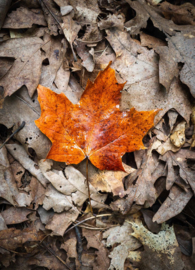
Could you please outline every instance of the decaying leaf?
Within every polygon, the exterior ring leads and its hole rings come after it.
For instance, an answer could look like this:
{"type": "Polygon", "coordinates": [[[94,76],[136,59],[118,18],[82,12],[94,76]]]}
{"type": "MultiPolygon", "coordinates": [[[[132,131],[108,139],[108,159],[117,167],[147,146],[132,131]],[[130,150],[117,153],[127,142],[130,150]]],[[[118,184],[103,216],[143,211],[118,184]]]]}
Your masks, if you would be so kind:
{"type": "Polygon", "coordinates": [[[41,67],[42,63],[41,50],[40,50],[43,45],[43,40],[37,37],[26,38],[10,39],[3,42],[0,47],[0,57],[5,57],[14,58],[15,62],[5,75],[0,81],[0,85],[4,87],[4,96],[9,96],[13,94],[17,90],[25,84],[31,97],[32,97],[39,82],[41,74],[41,67]]]}
{"type": "MultiPolygon", "coordinates": [[[[41,78],[40,79],[39,83],[44,85],[44,86],[48,87],[58,93],[58,89],[54,86],[54,81],[56,77],[57,73],[61,66],[63,66],[63,59],[64,59],[67,48],[67,43],[65,40],[58,37],[51,37],[50,35],[46,34],[44,36],[44,41],[45,45],[41,48],[45,51],[45,55],[44,58],[48,60],[50,64],[48,65],[42,66],[41,78]]],[[[64,81],[62,80],[61,84],[64,84],[64,81]]]]}
{"type": "Polygon", "coordinates": [[[103,270],[107,270],[109,266],[110,262],[109,257],[108,259],[108,254],[107,250],[105,246],[102,242],[101,240],[102,238],[102,232],[84,229],[82,231],[82,235],[86,238],[87,242],[87,248],[93,248],[97,249],[96,253],[95,251],[96,257],[94,264],[94,270],[102,269],[103,270]]]}
{"type": "Polygon", "coordinates": [[[187,149],[180,149],[178,152],[174,153],[170,151],[161,157],[160,158],[160,159],[165,161],[171,159],[172,159],[172,162],[173,166],[178,166],[179,168],[179,174],[181,178],[185,181],[185,183],[190,185],[194,193],[195,193],[195,192],[194,171],[188,165],[188,163],[191,159],[191,161],[195,160],[195,152],[187,149]]]}
{"type": "Polygon", "coordinates": [[[171,142],[177,147],[180,147],[184,145],[185,143],[185,129],[186,123],[187,122],[183,121],[177,125],[173,131],[172,135],[170,137],[171,142]]]}
{"type": "Polygon", "coordinates": [[[148,110],[160,108],[162,109],[155,118],[155,124],[157,124],[164,114],[171,109],[175,109],[186,121],[188,123],[190,119],[191,109],[191,105],[189,101],[186,97],[186,93],[178,79],[173,79],[168,93],[166,93],[160,88],[158,74],[159,73],[158,60],[154,51],[143,47],[133,40],[128,33],[118,31],[118,30],[113,29],[111,30],[107,30],[107,39],[114,50],[117,58],[112,65],[113,68],[118,71],[120,75],[116,79],[127,81],[122,93],[121,104],[121,109],[124,110],[134,107],[138,110],[148,110]]]}
{"type": "Polygon", "coordinates": [[[59,31],[61,30],[60,25],[61,20],[60,15],[60,13],[55,4],[54,1],[50,0],[46,1],[48,2],[40,1],[40,2],[44,15],[46,22],[47,20],[48,28],[51,36],[52,35],[57,36],[59,31]],[[54,16],[51,14],[55,14],[54,16]]]}
{"type": "Polygon", "coordinates": [[[32,211],[25,208],[18,208],[10,207],[10,208],[6,210],[1,213],[4,220],[7,225],[16,224],[18,224],[28,220],[27,214],[28,216],[31,212],[32,211]]]}
{"type": "Polygon", "coordinates": [[[164,270],[169,269],[173,270],[177,269],[182,270],[184,266],[183,262],[181,259],[181,254],[176,238],[173,227],[169,227],[168,225],[163,224],[161,230],[158,234],[154,234],[149,231],[144,227],[140,221],[138,222],[130,222],[134,231],[131,235],[138,239],[142,243],[144,247],[144,251],[130,251],[128,257],[132,261],[138,266],[140,270],[157,270],[155,269],[164,270]]]}
{"type": "MultiPolygon", "coordinates": [[[[17,184],[16,182],[19,178],[15,177],[15,175],[23,174],[23,167],[21,172],[20,167],[22,166],[18,163],[17,169],[20,169],[16,170],[14,162],[12,163],[9,162],[7,156],[7,152],[5,147],[3,147],[0,152],[0,155],[2,160],[0,163],[0,172],[1,176],[0,179],[1,183],[0,196],[9,202],[14,206],[23,207],[30,206],[31,203],[34,202],[36,207],[38,203],[41,203],[41,198],[44,192],[44,189],[35,177],[30,177],[30,183],[28,183],[26,187],[22,188],[19,182],[17,184]]],[[[11,156],[10,154],[9,157],[11,156]]]]}
{"type": "Polygon", "coordinates": [[[28,228],[27,228],[23,230],[18,230],[14,228],[11,228],[6,230],[0,231],[0,245],[1,247],[6,249],[7,250],[14,250],[19,247],[20,247],[25,243],[28,241],[32,242],[35,241],[37,242],[42,240],[44,236],[44,235],[41,231],[37,232],[36,229],[28,228]]]}
{"type": "Polygon", "coordinates": [[[194,20],[195,8],[193,4],[189,2],[179,5],[181,6],[171,4],[171,3],[164,1],[160,6],[161,11],[162,9],[163,14],[166,19],[171,19],[174,23],[179,24],[189,24],[193,25],[195,24],[194,20]]]}
{"type": "Polygon", "coordinates": [[[48,181],[44,176],[36,163],[29,158],[27,153],[25,151],[20,145],[16,144],[8,144],[6,146],[9,151],[14,157],[17,160],[22,164],[24,168],[30,171],[32,175],[34,175],[41,183],[45,187],[48,182],[48,181]]]}
{"type": "Polygon", "coordinates": [[[184,34],[178,33],[172,37],[168,39],[168,47],[158,47],[154,50],[160,55],[160,68],[159,73],[160,77],[160,81],[166,88],[168,91],[171,83],[175,75],[177,77],[179,73],[178,62],[184,63],[184,65],[180,72],[180,77],[181,81],[187,85],[190,89],[192,95],[195,96],[194,81],[194,73],[195,67],[193,59],[194,58],[193,54],[195,43],[195,37],[190,34],[184,34]]]}
{"type": "Polygon", "coordinates": [[[46,26],[46,22],[42,13],[41,14],[41,10],[30,10],[24,7],[20,7],[15,11],[11,12],[7,17],[4,23],[3,28],[7,28],[18,29],[28,28],[32,27],[33,24],[36,24],[46,26]]]}
{"type": "Polygon", "coordinates": [[[40,109],[38,101],[36,100],[36,96],[32,101],[28,94],[26,87],[22,87],[22,88],[10,97],[5,98],[3,109],[0,112],[0,124],[6,126],[8,129],[14,126],[13,131],[19,126],[23,120],[26,123],[24,128],[14,136],[23,146],[27,153],[31,148],[35,151],[39,159],[45,158],[45,157],[49,150],[51,146],[50,142],[39,130],[34,123],[34,121],[40,113],[40,109]]]}
{"type": "Polygon", "coordinates": [[[42,132],[49,137],[53,144],[51,150],[46,157],[58,161],[63,161],[69,164],[77,164],[87,157],[98,169],[115,170],[124,170],[122,163],[121,158],[125,153],[145,148],[141,139],[153,125],[153,121],[155,116],[159,110],[154,110],[147,112],[139,112],[133,109],[123,112],[119,111],[120,92],[125,84],[118,84],[115,77],[115,71],[108,66],[104,71],[100,72],[94,83],[89,81],[79,103],[75,105],[70,102],[63,93],[58,95],[43,86],[39,86],[39,100],[42,111],[41,117],[35,122],[42,132]]]}
{"type": "Polygon", "coordinates": [[[192,197],[193,196],[193,192],[188,188],[185,189],[187,190],[182,190],[182,188],[174,185],[171,189],[169,194],[165,201],[164,201],[162,205],[156,214],[154,215],[153,219],[154,223],[155,221],[158,223],[162,223],[177,215],[182,212],[182,211],[192,197]]]}
{"type": "Polygon", "coordinates": [[[155,27],[157,28],[164,33],[169,35],[173,35],[181,31],[187,34],[190,33],[194,34],[195,32],[194,27],[191,25],[179,25],[175,24],[172,20],[168,20],[164,18],[163,14],[160,14],[160,10],[157,9],[151,5],[149,5],[143,0],[134,1],[130,0],[127,0],[127,2],[135,11],[136,9],[136,17],[131,20],[127,21],[125,24],[126,27],[130,32],[132,29],[134,34],[140,33],[139,32],[141,28],[145,28],[147,22],[149,18],[151,19],[155,27]]]}
{"type": "Polygon", "coordinates": [[[124,269],[124,263],[130,251],[133,250],[137,249],[141,246],[140,242],[135,239],[135,238],[131,236],[132,232],[132,229],[129,223],[125,222],[122,226],[118,226],[114,228],[112,228],[103,233],[103,238],[107,238],[107,240],[106,244],[109,248],[109,246],[113,246],[116,244],[118,244],[113,250],[109,256],[111,259],[109,270],[115,270],[113,269],[122,270],[124,269]]]}
{"type": "Polygon", "coordinates": [[[66,230],[78,217],[80,213],[80,212],[76,207],[72,207],[69,211],[65,211],[61,213],[56,213],[50,218],[45,227],[47,229],[52,231],[51,235],[58,235],[63,236],[66,230]]]}

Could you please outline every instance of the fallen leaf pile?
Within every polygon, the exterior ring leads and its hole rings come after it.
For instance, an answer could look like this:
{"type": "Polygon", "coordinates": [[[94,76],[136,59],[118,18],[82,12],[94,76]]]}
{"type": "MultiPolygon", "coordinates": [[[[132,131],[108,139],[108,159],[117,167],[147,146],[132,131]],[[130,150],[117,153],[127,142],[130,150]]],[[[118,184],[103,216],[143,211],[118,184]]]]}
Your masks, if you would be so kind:
{"type": "Polygon", "coordinates": [[[195,117],[194,113],[195,83],[195,1],[130,0],[112,1],[39,0],[6,1],[6,5],[0,8],[0,210],[0,269],[39,269],[138,270],[193,270],[195,266],[194,253],[195,247],[194,206],[195,182],[194,178],[195,166],[195,117]],[[94,215],[90,212],[87,179],[89,179],[90,197],[94,215]],[[26,125],[18,131],[24,121],[26,125]],[[88,170],[85,160],[89,159],[88,170]]]}

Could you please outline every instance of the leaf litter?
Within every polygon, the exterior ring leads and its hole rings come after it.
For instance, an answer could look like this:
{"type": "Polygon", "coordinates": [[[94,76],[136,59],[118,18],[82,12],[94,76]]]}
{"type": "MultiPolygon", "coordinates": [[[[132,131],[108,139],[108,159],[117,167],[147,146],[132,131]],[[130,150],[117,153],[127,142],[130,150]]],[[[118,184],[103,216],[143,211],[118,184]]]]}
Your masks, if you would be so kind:
{"type": "Polygon", "coordinates": [[[194,196],[195,192],[194,177],[195,164],[194,147],[194,80],[195,76],[194,59],[194,3],[176,0],[171,2],[142,0],[130,1],[75,1],[50,0],[32,1],[12,1],[0,33],[0,146],[25,120],[25,126],[12,137],[0,150],[0,269],[32,269],[42,267],[46,269],[155,269],[194,269],[193,251],[194,247],[194,196]],[[69,161],[70,149],[62,153],[63,159],[50,156],[53,160],[45,159],[49,153],[58,154],[64,146],[59,139],[68,131],[70,140],[75,139],[75,134],[81,136],[82,140],[76,141],[84,155],[75,162],[75,158],[69,161]],[[57,103],[61,107],[51,119],[47,111],[43,118],[43,104],[39,105],[37,98],[37,88],[39,84],[43,85],[40,95],[44,96],[49,110],[55,107],[53,99],[62,96],[65,103],[57,103]],[[109,138],[114,141],[122,123],[124,130],[124,146],[120,142],[117,146],[112,143],[107,152],[103,151],[101,139],[109,145],[109,138]],[[138,125],[137,118],[139,113],[153,111],[153,117],[146,126],[142,117],[138,125]],[[59,122],[57,128],[61,131],[57,137],[45,136],[47,128],[56,129],[55,119],[59,122]],[[114,115],[112,125],[103,117],[110,107],[110,103],[115,105],[115,111],[108,111],[114,115]],[[90,157],[89,148],[96,149],[96,157],[91,159],[86,173],[86,155],[90,157]],[[94,217],[90,211],[87,184],[88,176],[94,217]],[[86,96],[86,106],[82,113],[75,109],[82,101],[86,96]],[[92,126],[88,118],[83,116],[87,111],[103,125],[95,121],[92,126]],[[33,122],[40,117],[45,121],[40,131],[33,122]],[[125,121],[133,127],[137,125],[141,128],[132,133],[124,125],[125,121]],[[100,83],[95,80],[99,72],[104,75],[106,70],[110,72],[107,80],[99,75],[100,83]],[[118,83],[118,94],[113,96],[114,82],[118,83]],[[56,143],[56,138],[60,141],[54,152],[51,147],[56,143]],[[132,148],[132,143],[140,138],[136,147],[132,148]],[[65,114],[68,122],[59,121],[65,114]],[[68,113],[65,102],[72,108],[68,113]],[[134,118],[129,117],[129,112],[134,112],[134,118]],[[91,91],[87,97],[86,90],[91,87],[91,91]],[[109,153],[114,153],[114,158],[110,158],[109,153]],[[72,120],[73,130],[69,127],[72,120]],[[101,91],[102,97],[97,97],[101,91]],[[120,120],[117,114],[123,116],[120,120]],[[97,89],[93,88],[97,83],[97,89]]]}

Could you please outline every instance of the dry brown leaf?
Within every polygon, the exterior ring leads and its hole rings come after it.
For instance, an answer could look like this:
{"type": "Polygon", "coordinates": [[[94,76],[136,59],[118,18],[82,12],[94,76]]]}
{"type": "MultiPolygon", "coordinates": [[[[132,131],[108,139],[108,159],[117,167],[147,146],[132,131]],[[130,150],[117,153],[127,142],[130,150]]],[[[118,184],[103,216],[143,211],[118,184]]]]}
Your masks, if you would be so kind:
{"type": "MultiPolygon", "coordinates": [[[[7,158],[7,152],[4,146],[0,151],[0,169],[1,179],[0,177],[1,185],[0,196],[5,199],[13,205],[17,205],[20,207],[24,207],[29,206],[33,201],[35,209],[37,208],[39,203],[42,203],[43,195],[45,190],[35,177],[29,177],[27,181],[26,176],[24,181],[22,184],[20,177],[24,174],[24,169],[21,164],[15,161],[10,164],[7,158]],[[15,181],[18,180],[18,183],[15,181]]],[[[10,160],[13,159],[11,156],[10,160]]]]}
{"type": "Polygon", "coordinates": [[[29,242],[33,241],[34,242],[38,242],[42,240],[44,236],[44,235],[41,231],[37,232],[34,228],[27,228],[23,230],[18,230],[14,228],[9,228],[9,229],[1,231],[0,232],[0,245],[1,247],[6,249],[7,250],[14,250],[19,247],[20,247],[28,241],[29,242]]]}
{"type": "Polygon", "coordinates": [[[140,33],[140,29],[146,28],[147,24],[147,20],[148,20],[150,16],[147,12],[142,4],[137,1],[127,1],[127,2],[131,7],[133,9],[136,11],[136,16],[132,19],[126,22],[125,24],[125,28],[131,32],[132,34],[136,34],[135,35],[140,33]]]}
{"type": "Polygon", "coordinates": [[[188,86],[193,97],[195,97],[195,86],[194,88],[195,82],[195,75],[194,77],[195,71],[194,51],[195,43],[195,35],[190,35],[192,34],[187,35],[178,33],[170,39],[168,43],[169,43],[169,48],[171,43],[173,44],[180,55],[180,59],[175,58],[177,62],[182,62],[184,65],[181,71],[180,72],[180,78],[182,82],[188,86]]]}
{"type": "MultiPolygon", "coordinates": [[[[80,212],[80,208],[87,199],[88,197],[87,182],[86,184],[85,177],[77,170],[71,166],[66,167],[64,177],[63,173],[55,170],[51,171],[51,161],[47,160],[49,161],[41,162],[39,164],[44,176],[53,184],[48,185],[43,203],[44,209],[48,210],[53,208],[56,213],[44,213],[45,217],[46,228],[52,230],[54,235],[63,235],[65,231],[71,223],[76,220],[80,212]]],[[[109,207],[103,203],[107,199],[107,194],[101,194],[97,192],[94,187],[90,185],[91,198],[92,208],[107,208],[109,207]]]]}
{"type": "Polygon", "coordinates": [[[0,79],[3,78],[12,66],[14,62],[15,61],[11,58],[0,58],[0,79]]]}
{"type": "Polygon", "coordinates": [[[48,211],[47,211],[41,206],[39,206],[39,208],[37,210],[40,217],[40,219],[43,224],[47,224],[52,217],[53,217],[54,213],[54,211],[52,209],[48,211]]]}
{"type": "Polygon", "coordinates": [[[107,270],[109,266],[110,262],[110,261],[108,258],[108,251],[105,246],[102,242],[102,233],[98,231],[95,231],[86,229],[82,229],[82,235],[86,238],[87,242],[87,249],[94,248],[98,251],[95,251],[96,257],[93,269],[96,270],[100,269],[103,270],[107,270]]]}
{"type": "Polygon", "coordinates": [[[110,267],[107,269],[112,270],[116,269],[119,270],[124,270],[124,263],[130,251],[138,249],[141,245],[139,241],[138,241],[133,237],[131,235],[133,230],[132,229],[130,224],[126,222],[121,226],[117,226],[113,228],[109,229],[105,232],[103,234],[103,239],[107,238],[106,245],[108,247],[114,247],[113,251],[111,252],[109,256],[111,259],[110,267]],[[117,244],[119,245],[115,247],[116,243],[117,244]]]}
{"type": "MultiPolygon", "coordinates": [[[[147,152],[143,157],[141,166],[137,173],[138,178],[134,187],[135,191],[134,200],[138,205],[142,205],[146,204],[148,206],[152,206],[155,201],[157,197],[157,192],[154,186],[155,183],[158,178],[165,175],[165,170],[163,164],[159,163],[155,155],[152,155],[152,145],[150,145],[147,152]]],[[[131,189],[131,186],[128,188],[131,189]]]]}
{"type": "Polygon", "coordinates": [[[5,101],[4,100],[4,105],[2,110],[0,110],[0,124],[5,125],[8,129],[14,126],[13,130],[17,129],[18,125],[23,121],[26,123],[24,128],[13,137],[18,140],[23,146],[27,153],[31,148],[35,151],[39,159],[45,158],[51,146],[51,142],[41,133],[34,123],[34,120],[39,116],[40,110],[39,104],[35,96],[33,100],[30,99],[25,86],[21,88],[17,93],[10,97],[7,97],[5,101]]]}
{"type": "Polygon", "coordinates": [[[173,59],[176,59],[177,55],[179,52],[176,51],[173,45],[169,48],[166,46],[164,46],[156,47],[154,51],[158,53],[160,57],[159,64],[159,82],[165,87],[168,92],[169,90],[174,77],[178,77],[179,71],[178,65],[176,61],[173,59]]]}
{"type": "Polygon", "coordinates": [[[174,153],[170,151],[161,157],[159,158],[162,160],[166,161],[168,156],[170,159],[171,157],[173,166],[179,166],[179,174],[181,178],[185,181],[185,183],[190,185],[195,194],[194,170],[189,167],[188,162],[189,161],[194,161],[195,159],[195,152],[187,149],[180,149],[178,152],[174,153]]]}
{"type": "Polygon", "coordinates": [[[168,196],[152,219],[158,223],[162,223],[168,220],[182,212],[182,211],[192,197],[193,196],[193,192],[188,187],[187,191],[182,190],[180,187],[174,185],[171,189],[168,196]]]}
{"type": "Polygon", "coordinates": [[[16,59],[12,66],[0,81],[0,85],[4,87],[4,96],[10,96],[16,91],[24,85],[26,85],[30,96],[32,97],[35,91],[40,79],[41,73],[41,67],[42,63],[41,50],[40,50],[43,45],[43,40],[37,37],[31,37],[25,38],[12,39],[2,42],[0,48],[0,57],[7,57],[16,59]]]}
{"type": "Polygon", "coordinates": [[[52,231],[51,235],[58,235],[63,236],[66,230],[78,217],[80,213],[78,209],[75,207],[73,208],[70,209],[72,210],[61,212],[63,213],[55,213],[51,219],[50,219],[45,227],[47,229],[52,231]]]}
{"type": "Polygon", "coordinates": [[[69,43],[72,50],[73,56],[74,56],[74,60],[76,63],[76,58],[73,47],[73,43],[77,36],[79,31],[81,28],[81,26],[75,22],[72,18],[74,14],[72,11],[71,13],[66,15],[67,16],[62,16],[63,23],[61,23],[61,27],[66,38],[69,43]]]}
{"type": "Polygon", "coordinates": [[[195,13],[195,8],[193,4],[189,2],[179,5],[174,5],[170,3],[165,1],[160,5],[160,9],[163,13],[163,14],[166,19],[171,19],[175,24],[190,25],[188,24],[195,25],[194,19],[195,13]]]}
{"type": "Polygon", "coordinates": [[[180,77],[181,81],[187,85],[190,89],[192,95],[194,96],[195,94],[194,83],[195,85],[194,77],[195,65],[193,59],[193,54],[195,43],[195,36],[188,34],[177,33],[176,35],[168,39],[168,47],[158,47],[154,50],[160,55],[159,71],[160,81],[165,87],[168,91],[171,84],[171,82],[175,76],[177,77],[179,73],[178,66],[178,62],[182,62],[184,65],[180,72],[180,77]]]}
{"type": "Polygon", "coordinates": [[[90,51],[90,49],[86,47],[84,42],[76,41],[75,44],[75,46],[77,53],[82,60],[83,60],[82,64],[83,68],[84,66],[88,72],[92,72],[94,70],[95,64],[92,56],[89,51],[90,51]]]}
{"type": "Polygon", "coordinates": [[[75,19],[81,21],[79,22],[84,22],[89,24],[96,23],[97,18],[99,14],[101,11],[99,8],[98,1],[96,0],[85,0],[81,2],[78,0],[70,0],[69,2],[76,10],[76,14],[75,19]]]}
{"type": "Polygon", "coordinates": [[[2,212],[1,213],[2,217],[4,218],[5,222],[7,225],[18,224],[28,220],[27,214],[28,216],[32,211],[25,208],[20,208],[10,207],[10,208],[2,212]]]}
{"type": "Polygon", "coordinates": [[[169,93],[165,93],[160,89],[158,75],[158,62],[155,54],[153,50],[149,50],[140,46],[138,43],[131,39],[128,33],[116,31],[117,30],[107,30],[107,38],[114,50],[117,57],[115,61],[111,66],[119,72],[120,76],[116,78],[120,81],[123,80],[127,82],[122,93],[121,108],[122,110],[126,110],[134,106],[138,110],[149,110],[157,108],[161,108],[162,109],[155,118],[155,124],[159,121],[165,113],[171,109],[175,109],[187,122],[189,122],[191,110],[191,106],[189,101],[186,97],[186,94],[178,79],[174,79],[170,87],[169,93]]]}
{"type": "MultiPolygon", "coordinates": [[[[90,45],[91,43],[94,47],[96,44],[96,42],[98,42],[102,40],[103,38],[102,32],[101,32],[96,24],[94,25],[88,25],[86,29],[85,33],[82,39],[82,41],[86,44],[90,43],[88,44],[90,45]]],[[[109,63],[109,62],[110,61],[106,62],[109,63]]]]}
{"type": "Polygon", "coordinates": [[[117,15],[113,14],[109,14],[107,18],[104,20],[100,20],[102,21],[98,22],[98,26],[100,29],[101,30],[112,28],[117,28],[122,31],[124,28],[124,16],[123,18],[122,14],[117,15]]]}
{"type": "Polygon", "coordinates": [[[140,209],[142,204],[146,207],[152,206],[158,196],[158,190],[154,186],[157,179],[161,177],[166,175],[165,166],[160,162],[158,160],[156,155],[151,152],[158,147],[159,143],[154,137],[150,142],[150,146],[149,146],[148,150],[135,151],[135,160],[138,165],[139,169],[130,174],[127,178],[125,183],[126,191],[127,196],[123,199],[119,199],[111,203],[111,208],[115,211],[119,211],[123,214],[126,214],[130,212],[134,213],[134,208],[133,210],[132,206],[135,201],[137,206],[138,204],[140,209]],[[139,154],[139,159],[138,157],[139,154]]]}
{"type": "MultiPolygon", "coordinates": [[[[70,5],[65,5],[67,6],[60,6],[60,11],[62,15],[63,16],[64,16],[70,13],[73,9],[74,8],[70,5]]],[[[56,1],[57,3],[60,1],[56,1]]]]}
{"type": "Polygon", "coordinates": [[[33,24],[42,25],[42,26],[46,26],[47,24],[41,10],[37,9],[30,10],[30,9],[23,7],[19,7],[19,8],[7,15],[6,19],[4,23],[3,28],[21,29],[28,28],[32,27],[33,24]]]}
{"type": "Polygon", "coordinates": [[[166,42],[165,42],[160,39],[153,36],[147,34],[143,32],[141,32],[140,35],[141,45],[145,47],[152,48],[154,49],[155,48],[159,46],[166,46],[166,42]]]}
{"type": "Polygon", "coordinates": [[[64,211],[69,211],[73,206],[72,201],[70,196],[66,196],[63,194],[59,192],[50,184],[50,186],[49,184],[45,193],[45,197],[43,201],[43,208],[47,210],[50,210],[52,207],[54,211],[55,212],[60,213],[64,211]]]}
{"type": "Polygon", "coordinates": [[[41,5],[44,15],[45,19],[47,22],[50,35],[52,35],[57,36],[61,30],[60,24],[61,20],[61,18],[60,13],[55,4],[54,1],[50,0],[45,1],[40,1],[41,5]]]}
{"type": "Polygon", "coordinates": [[[55,79],[55,83],[57,87],[58,88],[60,93],[63,92],[68,97],[66,93],[67,93],[68,84],[70,79],[70,72],[69,70],[64,68],[63,65],[63,63],[57,71],[55,79]]]}
{"type": "Polygon", "coordinates": [[[175,125],[176,121],[178,117],[178,113],[176,111],[170,110],[167,115],[168,115],[169,121],[170,132],[172,132],[173,129],[175,125]]]}
{"type": "MultiPolygon", "coordinates": [[[[56,77],[58,71],[63,64],[63,60],[68,46],[67,40],[66,42],[65,39],[61,39],[61,37],[54,37],[50,36],[46,33],[44,37],[44,41],[45,45],[41,48],[45,51],[45,55],[44,58],[49,60],[49,65],[43,65],[42,68],[41,77],[39,83],[49,88],[58,93],[62,91],[59,90],[55,88],[57,87],[54,85],[54,81],[56,77]]],[[[63,78],[62,76],[60,79],[62,84],[64,83],[63,78]]]]}
{"type": "Polygon", "coordinates": [[[76,237],[72,238],[71,238],[67,240],[62,244],[60,248],[65,250],[67,253],[68,259],[71,258],[77,258],[77,251],[76,249],[77,241],[76,237]]]}
{"type": "Polygon", "coordinates": [[[29,158],[28,154],[27,154],[22,146],[17,144],[7,144],[6,147],[11,154],[15,159],[19,161],[20,164],[33,175],[38,179],[43,186],[47,186],[45,185],[49,182],[48,181],[41,172],[41,171],[38,166],[33,160],[29,158]]]}
{"type": "Polygon", "coordinates": [[[127,0],[127,2],[136,12],[136,17],[131,20],[126,22],[125,26],[127,30],[134,34],[138,34],[141,28],[145,28],[147,24],[148,19],[150,18],[156,28],[163,32],[167,35],[173,35],[177,33],[175,32],[192,33],[194,36],[195,32],[194,27],[190,25],[179,25],[175,24],[172,20],[168,20],[164,18],[164,16],[160,13],[160,9],[152,6],[148,4],[143,0],[134,1],[130,0],[127,0]]]}

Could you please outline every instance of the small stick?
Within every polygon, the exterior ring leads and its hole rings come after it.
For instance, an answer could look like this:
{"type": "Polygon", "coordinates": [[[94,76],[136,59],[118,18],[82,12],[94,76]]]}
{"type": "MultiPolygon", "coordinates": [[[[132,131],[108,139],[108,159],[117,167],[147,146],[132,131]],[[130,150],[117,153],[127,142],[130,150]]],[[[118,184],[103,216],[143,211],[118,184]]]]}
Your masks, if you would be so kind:
{"type": "Polygon", "coordinates": [[[101,214],[99,215],[98,215],[87,218],[86,219],[79,222],[67,230],[64,234],[64,235],[77,226],[89,220],[90,220],[101,217],[107,216],[111,216],[113,214],[101,214]]]}
{"type": "Polygon", "coordinates": [[[83,249],[81,235],[79,230],[78,227],[75,227],[75,231],[77,240],[77,247],[78,259],[80,263],[81,267],[82,265],[82,255],[83,249]]]}
{"type": "Polygon", "coordinates": [[[0,147],[0,149],[11,139],[14,135],[22,129],[23,129],[23,128],[25,125],[25,121],[21,122],[23,123],[18,127],[19,128],[15,130],[5,141],[0,147]]]}

